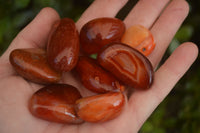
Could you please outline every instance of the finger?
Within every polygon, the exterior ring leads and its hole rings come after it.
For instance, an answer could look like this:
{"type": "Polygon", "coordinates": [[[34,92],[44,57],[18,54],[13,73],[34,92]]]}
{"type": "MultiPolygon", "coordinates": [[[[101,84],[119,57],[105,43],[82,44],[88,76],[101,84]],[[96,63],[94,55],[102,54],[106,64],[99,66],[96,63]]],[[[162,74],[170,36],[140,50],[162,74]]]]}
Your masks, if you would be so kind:
{"type": "Polygon", "coordinates": [[[19,36],[23,36],[21,37],[24,38],[24,39],[32,42],[35,43],[36,46],[40,47],[44,47],[46,43],[49,33],[52,27],[52,26],[55,22],[56,21],[60,19],[58,14],[54,9],[47,7],[48,8],[43,8],[40,12],[35,18],[27,27],[23,29],[23,31],[19,33],[19,36]]]}
{"type": "Polygon", "coordinates": [[[8,57],[10,53],[13,49],[22,48],[42,47],[45,47],[49,33],[53,24],[59,19],[59,16],[55,10],[51,8],[47,7],[47,8],[42,9],[39,13],[30,24],[27,25],[17,36],[12,42],[7,50],[2,56],[3,59],[1,60],[7,60],[8,62],[8,57]]]}
{"type": "Polygon", "coordinates": [[[124,21],[127,27],[131,27],[130,26],[139,24],[142,25],[147,28],[150,28],[159,15],[163,9],[167,4],[170,1],[168,0],[140,0],[131,11],[125,19],[124,21]]]}
{"type": "Polygon", "coordinates": [[[163,55],[171,41],[177,31],[183,22],[185,18],[186,18],[189,11],[189,7],[187,2],[184,0],[173,0],[168,6],[154,25],[151,30],[154,37],[155,38],[156,46],[153,53],[149,56],[149,58],[151,61],[154,67],[159,63],[163,55]]]}
{"type": "Polygon", "coordinates": [[[77,26],[80,31],[80,28],[86,23],[92,19],[102,17],[115,17],[119,10],[126,4],[128,0],[95,0],[89,8],[84,12],[79,20],[78,19],[77,26]]]}
{"type": "Polygon", "coordinates": [[[168,94],[172,89],[174,86],[183,75],[189,68],[191,65],[195,60],[198,54],[198,50],[197,46],[191,43],[185,43],[177,48],[174,52],[168,59],[158,70],[155,74],[155,78],[154,82],[152,86],[149,90],[145,91],[136,91],[131,97],[129,101],[129,104],[132,109],[135,113],[133,117],[137,116],[137,121],[141,124],[139,124],[138,128],[140,128],[144,122],[149,116],[153,111],[161,102],[168,94]]]}

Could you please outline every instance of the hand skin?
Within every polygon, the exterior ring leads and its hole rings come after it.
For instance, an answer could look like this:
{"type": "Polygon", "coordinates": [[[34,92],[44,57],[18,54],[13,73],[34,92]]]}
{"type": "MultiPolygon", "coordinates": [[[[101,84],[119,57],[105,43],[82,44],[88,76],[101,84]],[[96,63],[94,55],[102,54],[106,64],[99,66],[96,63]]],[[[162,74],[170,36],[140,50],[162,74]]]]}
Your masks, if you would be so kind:
{"type": "MultiPolygon", "coordinates": [[[[32,94],[43,86],[29,82],[23,79],[23,78],[16,74],[9,62],[9,55],[12,50],[18,48],[44,48],[47,41],[48,35],[52,25],[59,19],[59,16],[55,10],[51,8],[43,8],[41,11],[30,24],[23,29],[12,42],[7,50],[0,58],[0,133],[91,133],[111,133],[109,132],[118,133],[134,133],[138,132],[142,125],[154,110],[158,106],[188,69],[195,60],[198,54],[198,50],[195,44],[188,42],[180,45],[166,61],[156,70],[154,83],[150,89],[146,91],[136,91],[132,94],[121,115],[115,119],[104,123],[85,123],[78,125],[62,124],[49,122],[32,116],[27,107],[28,101],[32,94]]],[[[182,0],[140,0],[127,16],[124,20],[127,28],[135,24],[140,24],[150,29],[155,39],[156,47],[153,53],[148,57],[155,69],[156,68],[170,42],[189,12],[189,7],[186,1],[182,0]]],[[[83,14],[77,23],[76,22],[79,31],[82,25],[93,18],[102,17],[114,17],[121,8],[125,5],[128,0],[95,0],[87,10],[83,14]],[[113,8],[109,8],[111,4],[113,8]]],[[[66,73],[62,81],[64,83],[70,83],[78,88],[82,88],[82,93],[84,93],[83,88],[79,82],[69,73],[66,73]]]]}

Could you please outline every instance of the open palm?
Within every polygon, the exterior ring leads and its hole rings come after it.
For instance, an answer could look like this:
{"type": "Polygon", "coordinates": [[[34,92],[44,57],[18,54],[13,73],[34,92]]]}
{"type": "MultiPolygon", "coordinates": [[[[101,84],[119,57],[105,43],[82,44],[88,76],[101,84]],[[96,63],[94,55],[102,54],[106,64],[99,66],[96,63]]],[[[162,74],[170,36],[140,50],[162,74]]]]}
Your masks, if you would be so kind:
{"type": "MultiPolygon", "coordinates": [[[[59,16],[56,11],[50,8],[44,8],[28,26],[23,29],[13,41],[10,46],[0,59],[0,132],[3,133],[91,133],[120,133],[124,132],[129,133],[137,132],[141,127],[144,122],[159,104],[166,96],[177,82],[183,75],[194,61],[198,53],[197,47],[191,43],[185,43],[178,47],[174,52],[162,66],[156,70],[154,83],[150,89],[146,91],[135,91],[130,97],[121,115],[115,119],[104,123],[85,123],[78,125],[62,124],[50,122],[32,116],[27,107],[29,99],[33,93],[43,86],[25,80],[16,74],[9,62],[9,55],[12,50],[18,48],[45,48],[49,32],[55,21],[59,19],[59,16]]],[[[156,68],[171,40],[185,18],[187,16],[189,8],[187,3],[183,0],[140,0],[127,16],[124,21],[127,28],[136,24],[140,24],[150,29],[155,39],[156,47],[153,53],[148,57],[155,69],[156,68]]],[[[88,21],[94,18],[101,17],[114,17],[121,8],[125,5],[128,0],[95,0],[91,6],[85,11],[77,23],[76,22],[78,30],[88,21]]],[[[66,73],[63,77],[62,82],[70,84],[80,88],[83,95],[87,95],[83,87],[70,73],[66,73]]]]}

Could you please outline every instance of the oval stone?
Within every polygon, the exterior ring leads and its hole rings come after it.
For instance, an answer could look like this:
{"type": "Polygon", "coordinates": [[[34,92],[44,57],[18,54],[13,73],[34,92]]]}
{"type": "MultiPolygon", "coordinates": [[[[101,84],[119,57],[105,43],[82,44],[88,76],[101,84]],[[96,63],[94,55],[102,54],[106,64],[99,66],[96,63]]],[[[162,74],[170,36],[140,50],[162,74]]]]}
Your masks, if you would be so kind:
{"type": "Polygon", "coordinates": [[[114,18],[109,18],[105,17],[103,18],[97,18],[90,21],[83,26],[80,32],[80,37],[81,49],[87,54],[91,54],[98,53],[102,47],[112,42],[120,42],[121,38],[125,31],[125,24],[120,19],[114,18]]]}
{"type": "Polygon", "coordinates": [[[26,79],[27,79],[33,82],[38,83],[44,84],[55,83],[59,81],[61,77],[61,74],[53,69],[54,68],[51,68],[47,61],[46,54],[45,50],[37,48],[30,48],[26,49],[16,49],[11,52],[10,57],[10,62],[17,73],[26,79]]]}
{"type": "Polygon", "coordinates": [[[81,96],[78,90],[74,87],[70,85],[64,84],[53,84],[55,85],[50,85],[42,88],[36,92],[34,93],[29,102],[29,107],[30,111],[34,116],[50,121],[62,123],[68,123],[75,124],[83,122],[83,121],[76,116],[75,107],[75,101],[81,98],[81,96]]]}
{"type": "Polygon", "coordinates": [[[124,95],[120,92],[109,92],[109,93],[92,96],[83,98],[76,101],[77,107],[77,115],[82,119],[88,122],[104,122],[115,118],[120,115],[120,114],[122,111],[125,104],[125,99],[124,95]]]}
{"type": "Polygon", "coordinates": [[[112,73],[116,77],[125,84],[126,84],[136,89],[149,89],[153,81],[153,72],[154,74],[153,68],[149,60],[141,53],[135,49],[127,45],[120,43],[114,43],[109,45],[108,45],[102,49],[97,58],[100,65],[104,68],[112,73]]]}
{"type": "Polygon", "coordinates": [[[77,72],[80,77],[82,84],[88,89],[94,92],[98,93],[115,92],[123,91],[124,90],[124,86],[110,73],[102,68],[101,66],[97,64],[96,60],[90,58],[85,56],[81,56],[77,64],[76,69],[77,72]]]}
{"type": "Polygon", "coordinates": [[[64,18],[57,22],[52,29],[52,32],[48,41],[47,50],[47,57],[48,61],[53,68],[58,71],[62,72],[66,72],[72,70],[75,66],[78,60],[79,52],[79,35],[74,22],[72,19],[66,18],[64,18]]]}

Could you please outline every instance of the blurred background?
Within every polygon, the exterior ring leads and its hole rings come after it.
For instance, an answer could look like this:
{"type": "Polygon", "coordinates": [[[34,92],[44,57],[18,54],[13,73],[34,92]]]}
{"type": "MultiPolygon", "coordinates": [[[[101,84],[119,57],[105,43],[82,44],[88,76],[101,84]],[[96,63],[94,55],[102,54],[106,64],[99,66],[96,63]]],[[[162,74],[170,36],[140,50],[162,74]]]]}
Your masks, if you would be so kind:
{"type": "MultiPolygon", "coordinates": [[[[168,96],[158,107],[151,116],[145,123],[139,133],[200,133],[200,65],[199,56],[197,60],[190,69],[178,83],[171,92],[168,96]]],[[[4,52],[18,32],[29,23],[42,8],[47,6],[52,7],[57,10],[62,17],[69,17],[77,21],[80,16],[83,12],[94,0],[0,0],[0,55],[4,52]]],[[[176,47],[178,47],[182,42],[189,41],[196,43],[199,48],[200,40],[200,1],[194,0],[187,0],[190,5],[190,11],[189,15],[172,41],[167,51],[166,52],[162,61],[166,60],[176,47]]],[[[129,0],[128,4],[121,10],[117,16],[118,18],[123,19],[137,1],[135,0],[129,0]]]]}

